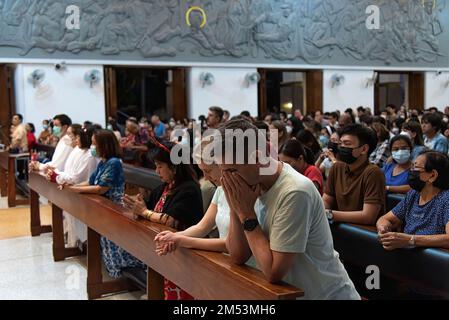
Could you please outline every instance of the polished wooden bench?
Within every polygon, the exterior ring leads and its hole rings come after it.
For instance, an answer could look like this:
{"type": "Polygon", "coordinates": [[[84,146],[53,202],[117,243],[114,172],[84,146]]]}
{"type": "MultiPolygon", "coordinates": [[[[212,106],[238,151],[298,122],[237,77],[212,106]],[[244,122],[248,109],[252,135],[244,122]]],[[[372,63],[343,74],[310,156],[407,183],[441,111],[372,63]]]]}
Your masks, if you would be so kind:
{"type": "MultiPolygon", "coordinates": [[[[153,190],[155,188],[160,185],[161,182],[159,177],[154,170],[151,170],[140,167],[138,167],[128,164],[123,164],[123,168],[125,177],[125,182],[129,184],[149,190],[153,190]]],[[[32,236],[38,236],[44,233],[52,232],[52,226],[42,226],[40,217],[39,194],[32,190],[30,190],[30,200],[31,204],[30,217],[30,227],[32,236]]],[[[55,223],[59,223],[58,221],[55,223]]]]}
{"type": "Polygon", "coordinates": [[[4,152],[0,152],[0,180],[1,196],[3,197],[8,196],[8,207],[14,207],[18,205],[24,205],[29,204],[29,199],[18,199],[16,194],[17,190],[16,183],[16,164],[17,160],[29,159],[30,153],[12,154],[7,151],[2,151],[4,152]]]}
{"type": "Polygon", "coordinates": [[[364,268],[371,265],[375,265],[379,267],[380,273],[387,278],[403,282],[418,287],[435,294],[449,298],[449,250],[432,248],[418,248],[410,249],[406,248],[389,251],[384,250],[378,239],[378,234],[375,227],[340,223],[336,223],[331,226],[335,248],[339,253],[344,262],[353,266],[364,268]]]}
{"type": "MultiPolygon", "coordinates": [[[[246,266],[240,266],[234,265],[229,257],[223,254],[181,248],[174,253],[165,257],[159,257],[155,252],[154,237],[160,232],[169,228],[146,221],[137,221],[132,219],[132,213],[120,206],[100,196],[75,194],[64,190],[59,192],[56,185],[45,180],[43,176],[37,173],[31,173],[29,181],[30,188],[48,199],[52,204],[53,217],[62,220],[62,210],[67,211],[88,226],[88,269],[87,290],[89,299],[98,298],[105,294],[129,290],[132,286],[129,280],[119,280],[108,282],[103,282],[100,242],[100,237],[104,236],[142,261],[148,266],[148,298],[153,299],[163,299],[163,277],[169,279],[188,292],[197,299],[233,299],[244,300],[249,299],[262,300],[295,299],[304,295],[303,291],[286,284],[272,284],[268,282],[260,271],[246,266]]],[[[64,243],[63,239],[54,239],[58,242],[53,244],[54,250],[63,248],[64,243]]]]}

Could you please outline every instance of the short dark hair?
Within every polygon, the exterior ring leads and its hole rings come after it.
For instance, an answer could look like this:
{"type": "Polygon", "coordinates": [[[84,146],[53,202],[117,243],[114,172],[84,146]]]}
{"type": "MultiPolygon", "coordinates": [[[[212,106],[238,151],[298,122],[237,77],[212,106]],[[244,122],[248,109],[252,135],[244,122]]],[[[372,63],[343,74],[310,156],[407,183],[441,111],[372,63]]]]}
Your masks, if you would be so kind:
{"type": "Polygon", "coordinates": [[[352,124],[347,126],[346,126],[342,129],[340,133],[340,137],[343,137],[345,135],[349,135],[357,137],[357,138],[362,146],[366,144],[370,147],[369,148],[368,156],[374,151],[377,145],[377,137],[376,133],[373,129],[364,127],[362,125],[358,124],[352,124]]]}
{"type": "MultiPolygon", "coordinates": [[[[266,130],[268,132],[270,130],[268,124],[266,122],[262,121],[258,121],[254,122],[254,125],[260,130],[266,130]]],[[[233,120],[235,120],[234,118],[233,120]]]]}
{"type": "Polygon", "coordinates": [[[338,114],[336,112],[332,112],[328,115],[331,117],[337,120],[338,120],[338,114]]]}
{"type": "Polygon", "coordinates": [[[443,117],[438,113],[428,113],[422,116],[422,122],[426,122],[430,124],[436,131],[440,131],[442,129],[443,121],[443,117]]]}
{"type": "Polygon", "coordinates": [[[426,172],[430,172],[435,169],[438,173],[438,176],[436,180],[433,184],[436,187],[442,190],[446,190],[449,189],[449,159],[448,155],[435,151],[426,151],[420,154],[426,157],[425,170],[426,172]]]}
{"type": "Polygon", "coordinates": [[[224,112],[222,108],[217,106],[213,106],[208,109],[212,112],[215,113],[215,114],[219,119],[221,121],[223,120],[224,112]]]}
{"type": "Polygon", "coordinates": [[[242,110],[241,115],[251,118],[251,115],[249,111],[243,111],[242,110]]]}
{"type": "Polygon", "coordinates": [[[391,153],[394,143],[398,141],[402,141],[406,143],[410,149],[411,152],[413,149],[413,145],[411,140],[408,136],[401,134],[399,134],[391,139],[389,146],[390,151],[391,153]]]}
{"type": "Polygon", "coordinates": [[[122,153],[117,138],[113,132],[108,130],[102,130],[98,130],[92,135],[95,137],[97,149],[98,156],[102,158],[109,159],[115,157],[120,158],[122,153]]]}
{"type": "Polygon", "coordinates": [[[23,116],[21,114],[17,113],[13,115],[13,117],[16,116],[19,118],[20,122],[23,122],[23,116]]]}
{"type": "Polygon", "coordinates": [[[307,147],[305,146],[299,141],[295,139],[289,139],[283,146],[280,153],[288,157],[296,159],[299,159],[300,156],[303,156],[304,159],[307,164],[313,165],[315,164],[314,159],[314,155],[312,151],[307,147]]]}
{"type": "MultiPolygon", "coordinates": [[[[235,119],[229,121],[220,127],[219,129],[221,137],[221,143],[220,148],[225,152],[227,151],[226,148],[230,142],[232,142],[233,156],[232,162],[237,163],[237,138],[234,134],[230,137],[227,133],[227,130],[241,130],[243,133],[243,160],[245,164],[249,164],[249,157],[253,151],[256,151],[256,149],[248,149],[255,146],[250,146],[248,137],[245,136],[245,134],[252,131],[255,135],[256,141],[255,141],[257,148],[259,145],[259,129],[251,122],[247,120],[243,119],[235,119]]],[[[266,136],[264,136],[264,141],[266,141],[266,136]]],[[[226,154],[222,154],[223,158],[226,154]]]]}
{"type": "Polygon", "coordinates": [[[33,123],[27,123],[27,124],[30,128],[30,132],[33,133],[35,133],[35,127],[33,123]]]}
{"type": "Polygon", "coordinates": [[[68,126],[72,125],[72,121],[71,118],[64,114],[59,114],[61,115],[57,115],[52,119],[55,120],[59,120],[62,126],[68,126]]]}
{"type": "Polygon", "coordinates": [[[358,112],[360,112],[364,113],[366,110],[363,106],[359,106],[357,109],[358,112]]]}
{"type": "Polygon", "coordinates": [[[398,109],[396,105],[394,104],[387,104],[385,109],[390,108],[395,109],[393,110],[397,110],[398,109]]]}

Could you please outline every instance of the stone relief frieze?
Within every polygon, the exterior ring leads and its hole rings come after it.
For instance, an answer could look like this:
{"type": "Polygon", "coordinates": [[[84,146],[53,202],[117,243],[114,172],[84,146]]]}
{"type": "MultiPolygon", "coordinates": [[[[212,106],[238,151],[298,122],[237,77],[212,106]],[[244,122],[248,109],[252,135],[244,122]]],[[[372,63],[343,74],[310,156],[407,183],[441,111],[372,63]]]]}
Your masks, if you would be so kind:
{"type": "Polygon", "coordinates": [[[17,57],[57,57],[61,55],[75,58],[82,57],[87,53],[106,59],[110,57],[140,59],[156,58],[160,60],[200,61],[241,62],[256,62],[324,64],[339,64],[348,65],[374,62],[389,65],[402,64],[449,65],[449,45],[447,29],[449,13],[445,0],[205,0],[12,0],[0,0],[0,56],[6,56],[2,52],[7,47],[9,56],[13,51],[17,57]],[[373,3],[380,8],[380,28],[372,30],[366,27],[366,8],[373,3]],[[71,5],[78,6],[80,13],[80,29],[70,29],[66,27],[67,14],[66,8],[71,5]]]}

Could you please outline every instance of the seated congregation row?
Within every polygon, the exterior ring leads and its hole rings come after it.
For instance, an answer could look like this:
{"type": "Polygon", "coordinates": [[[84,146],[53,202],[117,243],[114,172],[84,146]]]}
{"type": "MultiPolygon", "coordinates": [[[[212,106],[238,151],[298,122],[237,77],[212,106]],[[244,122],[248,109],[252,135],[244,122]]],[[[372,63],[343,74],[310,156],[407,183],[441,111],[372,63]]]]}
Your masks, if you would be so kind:
{"type": "MultiPolygon", "coordinates": [[[[449,215],[444,209],[448,203],[448,184],[449,160],[446,154],[430,151],[418,156],[412,166],[409,182],[413,189],[397,207],[384,216],[385,198],[385,176],[378,167],[369,163],[368,157],[376,147],[376,138],[371,129],[358,124],[344,127],[331,137],[327,159],[331,165],[325,188],[321,173],[313,165],[309,151],[296,139],[287,141],[281,148],[280,160],[271,158],[269,163],[278,169],[271,175],[260,175],[260,164],[251,165],[207,164],[198,161],[205,178],[217,187],[212,200],[204,215],[201,189],[192,166],[187,164],[174,165],[169,157],[175,143],[160,141],[153,156],[157,172],[164,183],[148,196],[142,195],[133,198],[124,194],[124,175],[120,160],[121,152],[116,136],[109,130],[98,130],[67,124],[61,129],[67,132],[63,147],[58,143],[53,160],[45,165],[32,161],[29,169],[45,171],[48,179],[59,184],[60,188],[75,192],[100,194],[117,203],[123,203],[139,217],[176,228],[179,232],[163,232],[155,238],[159,255],[169,254],[179,247],[194,248],[229,253],[233,261],[239,264],[247,263],[260,269],[269,281],[276,282],[282,280],[304,289],[308,299],[360,299],[353,284],[334,250],[328,221],[347,222],[370,225],[377,223],[381,244],[387,250],[409,246],[449,247],[449,215]],[[219,239],[205,238],[216,226],[219,233],[219,239]],[[62,152],[68,146],[74,149],[69,152],[62,152]]],[[[102,256],[110,276],[120,277],[123,267],[145,267],[142,263],[107,239],[101,238],[102,256]]],[[[393,179],[398,176],[406,161],[410,165],[413,144],[406,135],[399,135],[391,141],[393,179]]],[[[69,246],[86,241],[86,227],[66,214],[69,220],[69,246]]],[[[225,123],[220,129],[259,130],[248,119],[238,118],[225,123]]],[[[165,284],[166,299],[189,299],[193,298],[167,280],[165,284]]]]}

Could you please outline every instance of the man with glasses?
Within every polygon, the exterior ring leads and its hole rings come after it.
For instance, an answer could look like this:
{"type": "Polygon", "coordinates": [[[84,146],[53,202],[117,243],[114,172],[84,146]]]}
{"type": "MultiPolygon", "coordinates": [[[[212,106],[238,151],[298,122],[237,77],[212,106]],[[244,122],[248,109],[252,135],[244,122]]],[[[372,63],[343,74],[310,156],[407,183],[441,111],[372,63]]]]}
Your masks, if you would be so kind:
{"type": "Polygon", "coordinates": [[[385,178],[381,170],[375,165],[370,164],[368,160],[369,156],[376,146],[376,134],[372,129],[363,127],[362,125],[356,124],[345,127],[341,132],[341,143],[338,154],[338,162],[331,168],[323,197],[327,216],[330,221],[343,222],[367,225],[374,225],[379,215],[383,214],[385,210],[385,178]]]}

